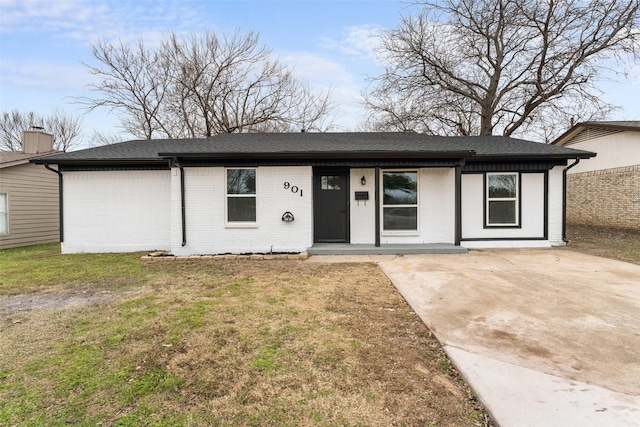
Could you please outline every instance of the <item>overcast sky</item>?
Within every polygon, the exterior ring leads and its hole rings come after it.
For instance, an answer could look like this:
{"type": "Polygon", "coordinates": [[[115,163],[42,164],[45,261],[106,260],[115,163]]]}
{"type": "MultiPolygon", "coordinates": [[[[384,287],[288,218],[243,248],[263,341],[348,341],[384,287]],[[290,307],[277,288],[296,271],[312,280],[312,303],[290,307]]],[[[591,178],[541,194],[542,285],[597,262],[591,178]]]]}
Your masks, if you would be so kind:
{"type": "MultiPolygon", "coordinates": [[[[88,94],[87,87],[92,78],[83,63],[94,63],[89,46],[99,40],[110,42],[143,40],[151,44],[169,31],[180,33],[202,32],[208,30],[217,32],[254,31],[259,34],[261,43],[271,48],[277,57],[294,67],[300,78],[319,90],[331,88],[335,104],[338,130],[353,130],[364,114],[359,104],[360,93],[366,84],[365,77],[379,74],[382,69],[371,52],[376,40],[370,36],[383,28],[395,28],[401,15],[412,12],[407,3],[394,0],[302,0],[291,1],[251,0],[222,1],[208,0],[0,0],[0,111],[19,110],[48,114],[56,107],[79,116],[85,112],[72,98],[88,94]]],[[[607,84],[610,101],[623,107],[611,120],[640,120],[640,75],[633,75],[622,83],[607,84]]],[[[95,129],[108,133],[117,133],[117,118],[100,109],[83,116],[85,138],[89,138],[95,129]]]]}

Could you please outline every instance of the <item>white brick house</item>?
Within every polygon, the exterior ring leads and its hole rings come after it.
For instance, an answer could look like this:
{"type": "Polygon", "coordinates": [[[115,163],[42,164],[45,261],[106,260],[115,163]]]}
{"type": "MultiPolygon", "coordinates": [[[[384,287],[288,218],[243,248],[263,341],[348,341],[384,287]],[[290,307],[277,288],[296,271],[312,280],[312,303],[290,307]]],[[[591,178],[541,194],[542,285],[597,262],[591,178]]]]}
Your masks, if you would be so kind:
{"type": "Polygon", "coordinates": [[[405,132],[383,133],[226,134],[200,139],[133,141],[57,155],[34,162],[57,166],[64,191],[61,203],[65,231],[61,239],[64,253],[165,250],[175,255],[236,253],[304,252],[320,244],[335,243],[383,248],[398,244],[411,245],[447,244],[456,247],[515,247],[564,245],[564,171],[571,159],[594,157],[594,153],[504,137],[437,137],[405,132]]]}

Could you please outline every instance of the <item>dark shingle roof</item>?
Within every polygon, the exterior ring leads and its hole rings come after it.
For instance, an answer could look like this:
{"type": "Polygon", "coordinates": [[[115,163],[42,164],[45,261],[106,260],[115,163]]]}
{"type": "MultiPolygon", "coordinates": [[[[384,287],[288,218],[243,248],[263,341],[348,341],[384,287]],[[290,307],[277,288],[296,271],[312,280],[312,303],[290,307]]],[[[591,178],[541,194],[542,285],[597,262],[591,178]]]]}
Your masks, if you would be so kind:
{"type": "Polygon", "coordinates": [[[431,136],[411,132],[382,133],[357,132],[353,133],[252,133],[221,134],[208,138],[185,139],[137,140],[56,155],[47,158],[45,162],[55,164],[159,162],[166,162],[166,158],[174,157],[195,158],[254,158],[258,157],[307,159],[327,157],[334,158],[428,158],[432,157],[483,158],[586,158],[595,155],[589,152],[517,139],[497,136],[449,137],[431,136]]]}

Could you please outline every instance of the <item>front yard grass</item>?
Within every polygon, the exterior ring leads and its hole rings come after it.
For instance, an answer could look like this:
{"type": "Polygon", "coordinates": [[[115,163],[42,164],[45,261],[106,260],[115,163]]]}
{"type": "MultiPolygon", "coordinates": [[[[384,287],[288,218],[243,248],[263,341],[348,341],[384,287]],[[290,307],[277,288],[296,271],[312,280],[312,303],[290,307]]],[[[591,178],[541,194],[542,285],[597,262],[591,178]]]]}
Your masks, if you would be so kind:
{"type": "Polygon", "coordinates": [[[288,260],[203,260],[142,262],[139,254],[60,255],[57,245],[45,245],[0,252],[0,425],[127,425],[358,426],[480,426],[488,423],[485,413],[446,359],[438,342],[374,264],[319,264],[288,260]],[[44,308],[30,307],[29,301],[44,294],[57,302],[44,308]],[[78,300],[77,295],[109,296],[78,300]]]}
{"type": "Polygon", "coordinates": [[[640,265],[640,230],[621,229],[572,224],[567,225],[567,236],[570,242],[567,249],[592,255],[624,261],[640,265]]]}

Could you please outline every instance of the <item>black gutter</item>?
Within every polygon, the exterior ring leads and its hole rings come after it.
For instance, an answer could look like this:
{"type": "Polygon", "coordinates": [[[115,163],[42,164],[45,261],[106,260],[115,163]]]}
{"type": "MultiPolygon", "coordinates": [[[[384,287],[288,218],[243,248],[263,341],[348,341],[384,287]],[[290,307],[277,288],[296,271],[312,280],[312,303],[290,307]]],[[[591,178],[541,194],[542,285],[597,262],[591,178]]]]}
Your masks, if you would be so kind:
{"type": "Polygon", "coordinates": [[[43,158],[41,159],[37,159],[31,160],[31,163],[40,164],[54,164],[62,166],[74,166],[83,165],[87,166],[118,165],[130,165],[132,166],[159,165],[167,166],[167,160],[161,158],[143,159],[135,158],[129,159],[123,158],[103,159],[58,159],[60,160],[43,158]]]}
{"type": "Polygon", "coordinates": [[[501,161],[530,161],[569,160],[577,157],[588,159],[596,156],[596,153],[581,150],[571,149],[574,153],[563,153],[533,154],[534,153],[527,154],[519,154],[515,153],[510,155],[500,155],[490,154],[492,155],[477,154],[472,157],[467,157],[465,161],[470,162],[501,161]]]}
{"type": "Polygon", "coordinates": [[[567,225],[566,217],[567,205],[566,201],[567,195],[567,171],[575,166],[580,162],[580,158],[576,158],[575,162],[563,169],[563,208],[562,213],[563,211],[562,232],[562,239],[565,244],[570,243],[566,237],[566,223],[567,225]]]}
{"type": "Polygon", "coordinates": [[[48,163],[44,163],[44,167],[49,170],[57,174],[59,178],[59,226],[60,242],[62,243],[64,240],[64,231],[63,208],[63,176],[61,172],[57,170],[50,167],[48,163]]]}
{"type": "Polygon", "coordinates": [[[183,247],[186,246],[187,241],[186,234],[186,213],[185,190],[185,180],[184,169],[182,165],[177,162],[175,158],[174,163],[180,170],[180,184],[181,206],[181,218],[182,238],[182,242],[181,244],[183,247]]]}
{"type": "Polygon", "coordinates": [[[455,231],[454,244],[459,247],[462,239],[462,210],[461,205],[462,203],[461,188],[462,165],[456,165],[455,168],[455,231]]]}
{"type": "Polygon", "coordinates": [[[375,170],[375,180],[374,178],[375,190],[374,192],[375,196],[375,247],[380,247],[380,167],[376,165],[375,170]]]}

